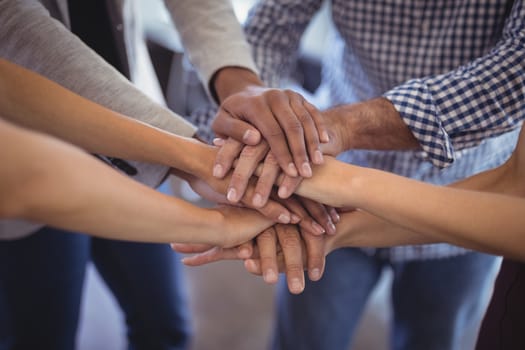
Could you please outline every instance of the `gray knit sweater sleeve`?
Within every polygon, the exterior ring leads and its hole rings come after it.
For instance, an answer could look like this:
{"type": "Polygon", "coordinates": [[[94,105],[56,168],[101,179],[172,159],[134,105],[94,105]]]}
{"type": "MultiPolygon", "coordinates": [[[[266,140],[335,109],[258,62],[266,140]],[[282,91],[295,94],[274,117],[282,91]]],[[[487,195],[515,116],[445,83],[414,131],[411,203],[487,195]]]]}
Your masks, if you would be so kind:
{"type": "MultiPolygon", "coordinates": [[[[76,37],[61,23],[52,18],[47,11],[38,1],[18,0],[0,0],[0,56],[6,59],[39,73],[69,89],[87,98],[111,109],[160,128],[184,136],[192,136],[195,132],[195,128],[181,117],[156,103],[136,88],[122,75],[76,37]]],[[[167,172],[167,168],[163,166],[133,162],[139,173],[134,178],[150,186],[157,186],[167,172]]]]}
{"type": "MultiPolygon", "coordinates": [[[[168,131],[184,136],[192,136],[195,132],[195,128],[181,117],[157,104],[136,88],[124,77],[84,44],[61,23],[51,17],[48,12],[38,1],[26,0],[0,0],[0,57],[4,58],[34,71],[91,100],[116,111],[168,131]]],[[[168,168],[164,166],[129,161],[139,172],[133,178],[151,187],[156,187],[167,174],[168,168]]],[[[42,225],[14,220],[0,220],[0,239],[11,239],[23,237],[35,231],[42,225]]]]}

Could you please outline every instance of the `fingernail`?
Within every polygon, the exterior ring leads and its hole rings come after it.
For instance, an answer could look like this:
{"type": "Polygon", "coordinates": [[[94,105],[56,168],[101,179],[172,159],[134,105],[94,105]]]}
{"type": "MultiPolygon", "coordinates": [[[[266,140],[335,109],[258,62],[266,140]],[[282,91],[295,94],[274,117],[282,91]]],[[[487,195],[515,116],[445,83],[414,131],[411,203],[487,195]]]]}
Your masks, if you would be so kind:
{"type": "Polygon", "coordinates": [[[315,268],[310,271],[310,276],[311,280],[316,281],[320,279],[321,275],[320,269],[316,268],[315,268]]]}
{"type": "Polygon", "coordinates": [[[319,234],[324,234],[326,232],[324,228],[316,222],[313,222],[312,227],[313,225],[314,230],[319,234]]]}
{"type": "Polygon", "coordinates": [[[328,234],[335,234],[336,232],[336,228],[333,222],[330,221],[328,224],[329,230],[328,234]]]}
{"type": "Polygon", "coordinates": [[[311,177],[312,175],[312,170],[310,164],[307,162],[306,162],[302,164],[302,176],[307,177],[311,177]]]}
{"type": "Polygon", "coordinates": [[[280,223],[287,224],[289,223],[291,219],[289,215],[284,214],[280,214],[282,215],[279,215],[278,219],[280,223]]]}
{"type": "Polygon", "coordinates": [[[288,190],[285,186],[281,186],[280,188],[279,186],[278,192],[278,196],[281,198],[287,198],[288,196],[288,190]]]}
{"type": "Polygon", "coordinates": [[[299,215],[293,214],[291,216],[291,223],[296,224],[300,222],[301,221],[301,217],[297,216],[299,215]]]}
{"type": "Polygon", "coordinates": [[[340,221],[340,217],[336,210],[334,209],[332,209],[331,212],[331,216],[333,221],[337,223],[340,221]]]}
{"type": "Polygon", "coordinates": [[[239,251],[239,257],[243,259],[246,259],[250,257],[251,255],[250,249],[246,247],[241,247],[239,251]]]}
{"type": "Polygon", "coordinates": [[[223,176],[223,168],[220,164],[216,164],[213,169],[213,176],[219,178],[223,176]]]}
{"type": "Polygon", "coordinates": [[[324,160],[322,152],[320,150],[316,150],[314,153],[314,163],[317,164],[322,164],[324,160]]]}
{"type": "Polygon", "coordinates": [[[221,138],[214,138],[213,140],[213,144],[216,146],[221,146],[225,144],[225,140],[221,138]]]}
{"type": "Polygon", "coordinates": [[[288,166],[289,171],[289,175],[293,177],[297,177],[298,175],[297,169],[296,168],[294,164],[293,163],[289,163],[288,166]]]}
{"type": "Polygon", "coordinates": [[[277,276],[273,270],[271,269],[270,269],[266,271],[264,275],[264,279],[266,283],[272,283],[276,281],[277,277],[277,276]]]}
{"type": "Polygon", "coordinates": [[[324,130],[321,134],[321,141],[322,141],[326,143],[330,141],[330,139],[328,133],[325,131],[324,130]]]}
{"type": "Polygon", "coordinates": [[[228,191],[227,195],[227,199],[231,202],[236,202],[237,198],[236,197],[236,190],[234,188],[230,188],[228,191]]]}
{"type": "Polygon", "coordinates": [[[243,141],[246,143],[253,142],[256,140],[251,140],[255,134],[254,133],[252,130],[246,130],[246,131],[243,136],[243,141]]]}
{"type": "Polygon", "coordinates": [[[253,198],[252,202],[255,207],[262,207],[263,203],[263,199],[261,195],[258,193],[256,193],[253,198]]]}
{"type": "Polygon", "coordinates": [[[302,283],[301,282],[299,278],[293,278],[291,281],[291,288],[292,292],[300,293],[303,289],[302,283]]]}

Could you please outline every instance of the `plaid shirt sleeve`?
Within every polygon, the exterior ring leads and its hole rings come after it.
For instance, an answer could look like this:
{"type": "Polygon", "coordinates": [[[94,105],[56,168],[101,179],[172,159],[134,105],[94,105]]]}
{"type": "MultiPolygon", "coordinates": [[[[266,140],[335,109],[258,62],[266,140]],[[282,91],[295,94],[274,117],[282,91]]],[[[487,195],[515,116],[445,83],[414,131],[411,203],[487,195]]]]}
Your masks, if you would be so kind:
{"type": "Polygon", "coordinates": [[[260,71],[261,77],[268,86],[275,87],[282,86],[281,78],[290,76],[290,71],[299,49],[301,37],[312,18],[322,5],[323,0],[288,0],[286,1],[262,1],[255,5],[251,11],[244,28],[246,37],[253,50],[254,58],[260,71]],[[269,25],[269,23],[277,23],[277,25],[269,25]]]}
{"type": "Polygon", "coordinates": [[[507,20],[502,38],[494,48],[485,56],[446,74],[411,80],[387,92],[383,95],[392,102],[421,145],[428,158],[435,166],[444,167],[450,165],[454,160],[454,148],[463,148],[475,146],[486,138],[496,136],[518,127],[525,114],[525,6],[523,1],[516,1],[507,20]]]}

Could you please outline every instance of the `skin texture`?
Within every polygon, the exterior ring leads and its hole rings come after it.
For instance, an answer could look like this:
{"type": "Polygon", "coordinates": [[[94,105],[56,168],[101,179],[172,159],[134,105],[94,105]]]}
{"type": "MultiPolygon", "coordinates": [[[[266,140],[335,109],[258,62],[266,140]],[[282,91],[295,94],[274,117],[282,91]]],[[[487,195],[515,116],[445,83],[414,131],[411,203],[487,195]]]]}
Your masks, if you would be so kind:
{"type": "Polygon", "coordinates": [[[253,210],[230,207],[203,209],[173,197],[167,196],[120,174],[95,158],[75,147],[52,137],[21,128],[0,119],[0,136],[9,147],[1,147],[0,159],[10,166],[0,169],[0,195],[2,199],[0,206],[0,218],[27,219],[69,230],[84,232],[104,238],[152,242],[193,242],[233,246],[245,242],[273,223],[253,210]],[[208,218],[203,222],[202,217],[208,218]]]}
{"type": "MultiPolygon", "coordinates": [[[[163,164],[171,167],[171,173],[183,177],[202,195],[214,201],[227,202],[225,196],[231,174],[220,180],[212,176],[211,170],[217,151],[215,147],[206,145],[194,139],[177,136],[112,111],[83,98],[40,76],[0,58],[0,112],[4,118],[19,125],[46,133],[72,143],[91,153],[101,154],[119,158],[163,164]]],[[[289,223],[299,223],[295,230],[299,238],[299,230],[313,231],[320,234],[326,231],[325,227],[333,230],[333,225],[323,206],[312,201],[301,200],[297,198],[279,199],[275,194],[275,198],[256,208],[260,213],[274,222],[289,223]]],[[[251,186],[241,200],[242,205],[252,206],[253,186],[251,186]]],[[[301,256],[301,244],[298,239],[296,246],[287,250],[301,256]]],[[[324,261],[312,258],[311,261],[318,261],[319,265],[312,268],[321,269],[324,261]]],[[[323,254],[319,246],[318,256],[323,254]]]]}
{"type": "MultiPolygon", "coordinates": [[[[217,192],[225,195],[231,174],[221,180],[212,176],[211,168],[218,150],[194,139],[177,136],[112,111],[83,98],[40,76],[0,58],[0,99],[1,105],[0,110],[4,118],[20,125],[33,129],[42,131],[77,145],[90,152],[120,158],[168,165],[172,168],[205,180],[217,192]]],[[[327,226],[325,217],[312,218],[310,214],[300,206],[290,204],[296,211],[289,210],[286,202],[272,200],[257,208],[259,212],[275,221],[283,223],[296,223],[304,218],[304,225],[310,225],[314,222],[320,222],[327,226]]],[[[248,192],[242,199],[243,204],[252,207],[252,195],[248,192]]]]}
{"type": "MultiPolygon", "coordinates": [[[[318,112],[309,108],[301,95],[292,91],[266,88],[257,76],[252,72],[241,68],[227,67],[219,71],[216,75],[214,83],[218,98],[221,104],[213,124],[213,130],[221,137],[230,137],[248,145],[256,145],[262,137],[267,141],[283,171],[290,176],[294,177],[298,175],[311,177],[310,158],[317,164],[321,163],[320,141],[326,141],[327,136],[323,121],[318,112]]],[[[215,166],[215,174],[220,177],[229,170],[236,155],[241,150],[237,148],[228,152],[219,153],[215,166]]]]}
{"type": "MultiPolygon", "coordinates": [[[[376,246],[381,247],[411,244],[446,242],[477,250],[525,261],[525,238],[523,234],[525,202],[525,130],[522,128],[516,149],[508,161],[501,166],[478,174],[446,187],[432,185],[370,168],[363,168],[340,162],[327,156],[323,165],[314,167],[312,178],[303,180],[296,192],[302,195],[339,208],[341,219],[337,227],[337,234],[332,236],[322,236],[325,254],[342,247],[376,246]]],[[[224,259],[238,259],[234,250],[223,250],[198,254],[186,259],[187,265],[198,265],[224,259]]],[[[257,247],[253,252],[252,259],[245,260],[245,267],[252,273],[263,274],[268,265],[268,247],[257,247]]],[[[279,253],[273,258],[279,269],[283,270],[283,258],[279,253]]]]}

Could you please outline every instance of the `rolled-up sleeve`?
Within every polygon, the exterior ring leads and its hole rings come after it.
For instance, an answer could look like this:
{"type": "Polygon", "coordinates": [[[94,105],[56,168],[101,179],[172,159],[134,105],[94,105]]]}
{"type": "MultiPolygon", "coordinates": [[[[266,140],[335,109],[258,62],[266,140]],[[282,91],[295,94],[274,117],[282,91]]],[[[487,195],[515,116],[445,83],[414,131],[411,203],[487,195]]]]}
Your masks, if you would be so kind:
{"type": "Polygon", "coordinates": [[[454,150],[475,146],[485,139],[502,134],[518,127],[525,116],[525,7],[522,1],[516,1],[506,23],[502,39],[498,43],[488,54],[450,72],[440,75],[411,80],[387,92],[383,95],[392,102],[421,145],[429,160],[437,166],[444,167],[450,165],[454,160],[454,150]]]}

